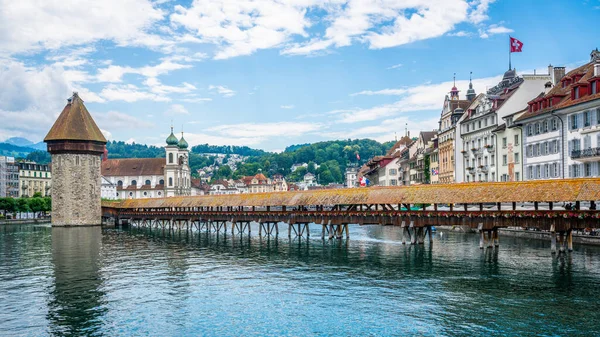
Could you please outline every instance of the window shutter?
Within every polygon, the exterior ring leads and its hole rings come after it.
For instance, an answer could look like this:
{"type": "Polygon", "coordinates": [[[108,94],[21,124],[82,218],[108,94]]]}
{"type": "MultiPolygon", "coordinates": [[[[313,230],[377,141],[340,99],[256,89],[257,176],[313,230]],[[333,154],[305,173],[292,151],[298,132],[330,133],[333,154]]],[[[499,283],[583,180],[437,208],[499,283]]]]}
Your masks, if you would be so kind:
{"type": "Polygon", "coordinates": [[[573,172],[572,165],[569,165],[568,170],[569,172],[568,173],[569,177],[573,177],[573,172]]]}
{"type": "Polygon", "coordinates": [[[568,123],[568,129],[571,130],[572,128],[572,120],[571,116],[569,116],[567,117],[568,123]]]}
{"type": "Polygon", "coordinates": [[[574,140],[572,140],[568,142],[568,150],[569,154],[572,152],[574,140]]]}
{"type": "Polygon", "coordinates": [[[578,113],[580,114],[577,114],[578,121],[577,124],[578,128],[583,128],[584,126],[584,114],[582,113],[578,113]]]}

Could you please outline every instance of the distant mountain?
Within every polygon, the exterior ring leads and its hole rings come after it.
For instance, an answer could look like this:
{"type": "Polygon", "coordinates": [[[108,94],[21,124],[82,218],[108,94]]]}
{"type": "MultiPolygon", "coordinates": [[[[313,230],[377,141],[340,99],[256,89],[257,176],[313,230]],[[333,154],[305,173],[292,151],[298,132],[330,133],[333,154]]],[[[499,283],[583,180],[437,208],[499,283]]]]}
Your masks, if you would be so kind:
{"type": "Polygon", "coordinates": [[[33,142],[25,138],[19,137],[12,137],[5,140],[4,143],[6,143],[22,147],[28,147],[35,144],[33,142]]]}
{"type": "Polygon", "coordinates": [[[24,147],[11,144],[7,143],[0,143],[0,155],[5,156],[20,158],[25,158],[29,154],[38,151],[37,149],[30,147],[24,147]]]}
{"type": "Polygon", "coordinates": [[[37,143],[33,143],[33,142],[25,138],[21,137],[12,137],[5,140],[4,143],[13,145],[21,147],[25,147],[33,149],[42,151],[46,151],[47,147],[45,143],[42,141],[37,143]]]}

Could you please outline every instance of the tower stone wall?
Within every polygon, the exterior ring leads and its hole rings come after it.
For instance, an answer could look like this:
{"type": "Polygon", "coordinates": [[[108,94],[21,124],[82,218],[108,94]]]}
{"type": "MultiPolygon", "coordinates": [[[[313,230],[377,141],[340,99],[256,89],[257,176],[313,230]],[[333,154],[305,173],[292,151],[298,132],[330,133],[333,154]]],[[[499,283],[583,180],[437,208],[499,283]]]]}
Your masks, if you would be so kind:
{"type": "Polygon", "coordinates": [[[85,226],[100,225],[101,217],[102,216],[100,200],[101,193],[100,174],[101,156],[94,154],[84,154],[62,153],[60,154],[52,154],[52,176],[53,182],[52,187],[52,224],[55,226],[85,226]]]}

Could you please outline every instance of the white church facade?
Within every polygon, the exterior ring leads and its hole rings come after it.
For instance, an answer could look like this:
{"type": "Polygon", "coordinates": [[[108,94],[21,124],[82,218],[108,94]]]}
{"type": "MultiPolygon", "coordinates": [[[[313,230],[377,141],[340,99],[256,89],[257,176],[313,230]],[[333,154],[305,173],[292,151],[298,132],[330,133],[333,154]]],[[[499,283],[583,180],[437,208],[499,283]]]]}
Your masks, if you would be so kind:
{"type": "Polygon", "coordinates": [[[165,148],[166,152],[165,158],[140,158],[118,159],[107,159],[106,151],[102,161],[101,172],[103,178],[116,186],[116,199],[158,198],[191,195],[191,173],[189,165],[189,155],[188,144],[182,136],[178,141],[171,128],[171,133],[167,139],[165,148]]]}

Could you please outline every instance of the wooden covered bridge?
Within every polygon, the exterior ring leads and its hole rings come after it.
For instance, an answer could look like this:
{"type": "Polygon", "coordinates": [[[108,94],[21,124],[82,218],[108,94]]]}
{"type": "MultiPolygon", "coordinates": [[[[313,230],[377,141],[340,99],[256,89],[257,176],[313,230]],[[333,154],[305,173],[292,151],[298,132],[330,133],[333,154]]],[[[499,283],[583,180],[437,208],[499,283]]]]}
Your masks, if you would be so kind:
{"type": "Polygon", "coordinates": [[[279,223],[288,223],[288,236],[310,236],[309,225],[322,227],[322,238],[336,239],[349,238],[348,225],[369,225],[398,226],[411,244],[423,243],[428,233],[431,241],[431,227],[461,225],[477,229],[481,234],[480,247],[498,245],[498,227],[524,227],[550,231],[552,235],[552,251],[556,251],[557,233],[559,250],[572,249],[572,230],[600,227],[600,212],[595,209],[600,197],[600,178],[494,183],[471,183],[444,185],[426,185],[402,187],[381,187],[225,195],[219,195],[154,199],[134,199],[102,202],[103,217],[141,227],[217,231],[226,231],[229,223],[232,233],[250,233],[250,222],[258,222],[260,235],[279,235],[279,223]]]}

